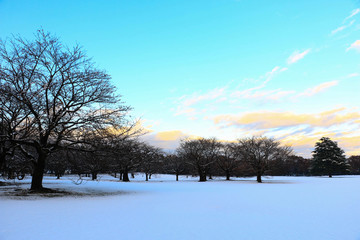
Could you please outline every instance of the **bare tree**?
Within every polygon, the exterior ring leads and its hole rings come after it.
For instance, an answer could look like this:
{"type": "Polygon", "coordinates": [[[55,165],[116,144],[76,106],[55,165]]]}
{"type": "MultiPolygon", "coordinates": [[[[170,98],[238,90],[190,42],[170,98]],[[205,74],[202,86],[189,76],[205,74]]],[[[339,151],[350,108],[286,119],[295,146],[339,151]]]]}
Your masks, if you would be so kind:
{"type": "Polygon", "coordinates": [[[347,162],[350,166],[350,174],[358,174],[356,175],[360,174],[360,156],[358,155],[354,155],[350,156],[347,160],[347,162]]]}
{"type": "Polygon", "coordinates": [[[9,139],[9,136],[2,136],[15,143],[33,147],[36,151],[36,158],[34,162],[34,169],[32,178],[31,189],[38,192],[43,190],[42,180],[47,158],[51,152],[66,145],[73,145],[84,141],[83,130],[95,127],[107,128],[122,125],[129,107],[122,105],[115,93],[115,88],[110,82],[110,76],[103,71],[95,68],[93,63],[85,54],[81,47],[77,46],[70,48],[66,47],[55,37],[41,30],[36,33],[35,41],[29,41],[19,37],[15,37],[9,41],[0,43],[0,88],[5,96],[16,106],[20,106],[21,114],[16,117],[16,138],[9,139]],[[122,120],[117,122],[113,119],[122,120]]]}
{"type": "Polygon", "coordinates": [[[151,179],[151,175],[160,170],[161,164],[162,164],[163,154],[160,148],[157,148],[148,144],[144,143],[142,143],[140,147],[142,160],[140,170],[145,173],[146,179],[144,180],[149,181],[147,180],[151,179]]]}
{"type": "Polygon", "coordinates": [[[225,172],[226,180],[230,180],[230,177],[233,171],[239,166],[239,162],[241,161],[241,156],[238,155],[237,152],[236,144],[232,143],[223,143],[221,146],[221,155],[218,157],[217,162],[219,168],[225,172]]]}
{"type": "Polygon", "coordinates": [[[180,180],[179,179],[179,175],[183,173],[187,170],[186,165],[185,159],[177,154],[168,154],[170,155],[166,155],[164,161],[165,167],[168,172],[173,173],[176,175],[176,181],[180,180]]]}
{"type": "Polygon", "coordinates": [[[262,181],[261,177],[268,168],[269,162],[273,161],[277,159],[286,158],[292,153],[292,149],[287,146],[280,146],[280,142],[274,139],[265,137],[253,137],[251,138],[247,138],[238,140],[237,147],[237,153],[239,157],[240,157],[245,161],[250,164],[256,173],[257,178],[257,182],[261,183],[262,181]]]}
{"type": "Polygon", "coordinates": [[[64,175],[66,170],[70,169],[67,157],[67,153],[66,150],[60,150],[52,153],[48,156],[46,170],[54,174],[57,178],[58,179],[64,175]]]}
{"type": "Polygon", "coordinates": [[[129,172],[133,170],[138,169],[141,165],[143,159],[141,150],[141,143],[135,139],[126,139],[120,140],[118,139],[113,142],[112,147],[112,152],[114,160],[114,165],[121,171],[120,176],[124,182],[129,182],[130,180],[128,176],[129,172]]]}
{"type": "MultiPolygon", "coordinates": [[[[25,133],[18,130],[22,128],[25,119],[29,117],[29,111],[26,111],[23,104],[16,102],[14,98],[6,92],[6,89],[0,87],[0,170],[6,170],[7,165],[6,161],[14,157],[16,149],[21,151],[22,149],[20,145],[13,142],[12,140],[17,139],[19,135],[23,135],[25,133]]],[[[25,125],[29,123],[25,121],[25,125]]]]}
{"type": "Polygon", "coordinates": [[[199,176],[199,181],[206,181],[206,177],[212,164],[214,164],[218,156],[219,156],[221,144],[214,138],[205,139],[204,137],[200,139],[192,140],[185,140],[181,142],[180,146],[177,150],[178,154],[183,158],[186,159],[187,163],[191,165],[197,172],[199,176]]]}

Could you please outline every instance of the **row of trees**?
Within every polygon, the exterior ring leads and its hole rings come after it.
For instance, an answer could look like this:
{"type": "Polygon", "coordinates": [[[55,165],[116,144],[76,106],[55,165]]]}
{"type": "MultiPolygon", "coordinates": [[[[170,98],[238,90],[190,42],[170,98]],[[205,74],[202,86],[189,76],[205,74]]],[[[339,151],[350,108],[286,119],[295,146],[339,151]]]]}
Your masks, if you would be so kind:
{"type": "Polygon", "coordinates": [[[227,180],[232,176],[256,176],[259,183],[263,174],[282,175],[302,175],[309,174],[309,168],[312,174],[334,174],[346,172],[350,162],[359,172],[359,158],[353,157],[346,163],[344,153],[334,142],[327,138],[323,138],[317,143],[312,161],[293,155],[291,147],[283,146],[274,139],[263,137],[256,137],[241,139],[234,143],[224,143],[213,138],[207,139],[184,140],[174,154],[165,154],[159,149],[137,140],[141,130],[136,127],[136,122],[129,117],[130,107],[123,104],[120,97],[115,93],[116,89],[110,82],[111,77],[104,71],[97,69],[79,45],[71,48],[65,46],[54,36],[40,30],[32,42],[19,37],[15,37],[6,42],[0,41],[0,171],[7,171],[8,177],[13,177],[15,171],[22,173],[31,173],[32,177],[31,190],[36,191],[44,191],[42,183],[44,172],[52,172],[60,177],[64,173],[91,174],[95,180],[98,173],[120,174],[119,178],[125,181],[129,181],[128,173],[136,171],[144,172],[147,180],[154,173],[175,173],[177,180],[180,173],[198,175],[201,182],[214,175],[226,175],[227,180]]]}
{"type": "Polygon", "coordinates": [[[206,181],[206,175],[225,175],[227,180],[232,176],[256,176],[258,182],[261,182],[261,176],[265,174],[270,175],[327,175],[330,177],[335,174],[360,174],[360,156],[352,156],[348,159],[346,159],[344,152],[337,144],[338,143],[324,136],[316,143],[312,159],[305,159],[299,156],[294,155],[290,146],[281,146],[280,142],[274,139],[265,137],[254,137],[241,139],[234,143],[222,143],[214,139],[203,139],[183,141],[177,151],[178,162],[182,160],[194,168],[201,181],[206,181]]]}
{"type": "Polygon", "coordinates": [[[292,151],[290,147],[282,146],[276,140],[264,137],[254,137],[240,140],[235,143],[223,143],[213,138],[205,139],[184,140],[174,154],[166,154],[160,149],[134,139],[112,139],[106,138],[106,141],[96,141],[97,148],[91,151],[87,151],[83,149],[73,149],[60,150],[50,155],[48,161],[48,165],[45,170],[54,174],[60,177],[66,172],[74,174],[87,174],[91,175],[93,180],[96,179],[98,173],[108,173],[118,177],[120,180],[129,181],[129,173],[138,172],[144,172],[147,180],[154,173],[167,173],[176,175],[176,181],[181,174],[200,176],[199,181],[205,181],[213,176],[226,176],[227,181],[232,176],[257,176],[257,181],[261,183],[261,177],[263,174],[274,175],[303,175],[307,174],[308,164],[308,160],[301,157],[290,155],[292,151]]]}
{"type": "Polygon", "coordinates": [[[138,141],[135,139],[118,139],[99,144],[96,149],[88,151],[81,149],[62,150],[50,155],[45,171],[54,174],[59,178],[67,172],[68,173],[82,175],[90,175],[93,180],[97,179],[97,175],[100,173],[108,173],[113,175],[124,181],[129,181],[129,174],[138,171],[145,173],[147,181],[151,176],[151,174],[160,170],[159,166],[160,166],[163,159],[163,154],[161,150],[146,143],[138,141]]]}
{"type": "Polygon", "coordinates": [[[118,176],[120,180],[129,181],[128,173],[143,172],[146,176],[146,180],[154,173],[164,173],[175,174],[177,180],[182,174],[199,176],[199,181],[205,181],[213,176],[226,176],[227,181],[232,176],[257,176],[257,181],[261,183],[263,175],[288,175],[292,176],[307,175],[323,175],[327,173],[330,177],[334,174],[344,174],[348,173],[359,174],[360,166],[360,157],[355,155],[346,160],[343,152],[336,143],[327,138],[322,138],[316,145],[313,159],[307,159],[292,154],[292,149],[287,146],[281,146],[279,142],[273,139],[264,137],[254,137],[241,139],[234,143],[220,142],[213,138],[192,139],[184,140],[174,154],[166,154],[159,149],[135,140],[122,140],[116,144],[112,143],[103,146],[102,150],[91,154],[81,151],[72,151],[69,155],[74,156],[69,158],[66,166],[62,160],[58,165],[52,163],[64,158],[58,157],[50,158],[48,171],[56,173],[57,165],[61,167],[62,175],[66,170],[70,173],[91,174],[94,180],[98,173],[107,173],[118,176]]]}
{"type": "Polygon", "coordinates": [[[183,141],[177,151],[178,159],[183,159],[195,169],[199,177],[199,181],[206,181],[206,177],[215,173],[215,169],[222,170],[228,181],[231,175],[242,166],[251,170],[257,177],[257,181],[262,182],[261,177],[269,168],[270,162],[277,160],[280,161],[285,161],[292,153],[292,149],[287,146],[280,146],[279,142],[273,139],[264,137],[253,137],[251,138],[239,139],[237,143],[222,143],[213,138],[211,139],[202,139],[183,141]]]}

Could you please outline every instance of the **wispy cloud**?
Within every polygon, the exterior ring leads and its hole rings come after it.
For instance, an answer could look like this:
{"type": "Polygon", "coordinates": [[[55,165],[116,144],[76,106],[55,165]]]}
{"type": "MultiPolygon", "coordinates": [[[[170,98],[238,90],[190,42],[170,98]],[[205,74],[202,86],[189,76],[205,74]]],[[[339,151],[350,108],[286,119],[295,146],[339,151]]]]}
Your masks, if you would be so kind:
{"type": "Polygon", "coordinates": [[[347,51],[352,50],[352,49],[360,52],[360,40],[357,40],[353,43],[352,43],[350,47],[345,50],[347,51]]]}
{"type": "Polygon", "coordinates": [[[352,20],[349,24],[345,25],[343,25],[337,28],[332,31],[331,30],[331,35],[335,35],[335,34],[344,30],[347,28],[348,28],[354,24],[355,22],[355,20],[352,20]]]}
{"type": "Polygon", "coordinates": [[[190,95],[186,95],[182,96],[176,100],[177,107],[175,111],[175,116],[182,115],[186,115],[196,120],[195,115],[199,113],[193,106],[197,104],[205,103],[205,104],[222,102],[230,99],[239,98],[266,98],[272,100],[277,100],[290,93],[278,90],[267,92],[258,91],[263,88],[278,74],[287,70],[288,69],[284,67],[276,66],[270,71],[259,77],[259,78],[256,82],[261,82],[257,86],[243,90],[237,90],[237,88],[231,88],[229,83],[225,86],[218,88],[212,89],[204,93],[197,92],[190,95]]]}
{"type": "Polygon", "coordinates": [[[351,78],[360,76],[360,74],[358,73],[352,73],[346,76],[348,77],[345,78],[351,78]]]}
{"type": "Polygon", "coordinates": [[[272,100],[276,101],[281,99],[294,93],[296,92],[294,91],[283,91],[280,89],[276,89],[278,90],[262,90],[251,92],[247,92],[242,95],[241,95],[238,93],[237,92],[238,97],[244,98],[247,99],[267,100],[272,100]]]}
{"type": "MultiPolygon", "coordinates": [[[[301,92],[292,89],[288,90],[279,88],[280,89],[265,89],[268,83],[277,75],[287,70],[287,68],[277,66],[265,74],[258,79],[257,82],[261,81],[257,86],[241,90],[237,87],[232,87],[230,83],[223,87],[210,90],[202,94],[198,93],[195,93],[191,95],[185,95],[177,99],[175,103],[177,106],[174,114],[175,116],[184,115],[188,116],[191,120],[197,120],[200,114],[203,114],[208,111],[212,111],[222,104],[231,105],[236,104],[239,100],[244,99],[262,103],[271,102],[273,103],[280,102],[285,100],[290,101],[298,100],[300,98],[311,97],[323,92],[334,86],[338,85],[340,80],[335,80],[322,83],[309,88],[301,92]]],[[[340,79],[344,80],[348,78],[360,76],[358,73],[352,73],[340,79]]]]}
{"type": "Polygon", "coordinates": [[[186,107],[182,105],[180,106],[182,107],[178,107],[176,112],[175,115],[175,116],[179,115],[183,115],[184,113],[184,115],[193,116],[196,114],[196,110],[194,108],[186,107]]]}
{"type": "Polygon", "coordinates": [[[303,58],[308,54],[310,53],[311,49],[308,49],[302,52],[298,51],[298,50],[292,53],[287,60],[288,65],[289,64],[292,64],[297,62],[303,58]]]}
{"type": "Polygon", "coordinates": [[[352,18],[356,15],[360,13],[360,8],[356,8],[358,9],[354,9],[349,16],[346,17],[343,22],[347,21],[348,19],[352,18]]]}
{"type": "Polygon", "coordinates": [[[305,91],[298,94],[297,97],[305,96],[309,97],[324,91],[329,88],[334,86],[338,85],[338,81],[336,80],[333,81],[325,82],[318,85],[314,87],[306,89],[305,91]]]}
{"type": "Polygon", "coordinates": [[[224,95],[225,92],[227,88],[227,86],[223,87],[214,89],[204,94],[200,94],[196,93],[191,96],[185,98],[183,102],[183,105],[186,106],[190,106],[201,101],[207,100],[211,100],[216,99],[224,95]]]}
{"type": "Polygon", "coordinates": [[[278,74],[287,70],[288,70],[288,68],[280,67],[281,66],[277,66],[272,69],[272,70],[268,72],[263,76],[260,77],[260,80],[262,80],[261,84],[257,86],[248,89],[242,90],[236,90],[231,93],[231,97],[254,98],[252,96],[256,95],[256,91],[265,87],[267,84],[269,82],[278,74]]]}

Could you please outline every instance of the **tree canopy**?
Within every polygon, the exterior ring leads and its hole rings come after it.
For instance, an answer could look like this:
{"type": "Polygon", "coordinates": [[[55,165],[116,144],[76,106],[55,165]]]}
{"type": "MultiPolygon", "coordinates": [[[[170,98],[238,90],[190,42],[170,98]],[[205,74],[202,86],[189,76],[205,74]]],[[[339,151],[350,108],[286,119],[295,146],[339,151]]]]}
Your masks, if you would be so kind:
{"type": "Polygon", "coordinates": [[[338,146],[337,142],[333,141],[327,137],[323,137],[315,144],[315,148],[313,152],[313,157],[312,161],[311,170],[312,174],[316,175],[320,175],[327,174],[330,178],[334,174],[342,174],[347,172],[349,167],[346,163],[346,158],[343,150],[338,146]]]}
{"type": "Polygon", "coordinates": [[[101,129],[107,129],[124,130],[124,125],[127,125],[126,115],[130,108],[121,103],[120,97],[116,95],[116,88],[112,85],[110,76],[103,70],[97,69],[91,59],[87,57],[83,49],[77,45],[72,48],[66,46],[56,37],[40,29],[35,35],[35,40],[26,40],[21,37],[17,37],[0,43],[0,113],[2,125],[6,126],[6,131],[2,131],[2,143],[7,142],[17,146],[28,146],[35,149],[35,154],[26,154],[33,159],[34,167],[31,190],[41,190],[44,169],[48,155],[59,148],[86,142],[86,134],[101,129]]]}

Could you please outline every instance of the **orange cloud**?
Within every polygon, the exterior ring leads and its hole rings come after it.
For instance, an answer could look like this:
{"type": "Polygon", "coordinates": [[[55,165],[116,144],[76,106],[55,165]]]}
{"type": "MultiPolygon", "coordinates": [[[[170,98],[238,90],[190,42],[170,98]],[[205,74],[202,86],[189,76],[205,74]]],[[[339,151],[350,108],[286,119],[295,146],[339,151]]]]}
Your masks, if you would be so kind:
{"type": "Polygon", "coordinates": [[[141,136],[142,139],[147,142],[157,147],[159,147],[168,151],[174,151],[179,145],[182,139],[196,139],[200,138],[200,137],[192,135],[185,133],[180,130],[172,130],[170,131],[154,132],[141,136]]]}
{"type": "Polygon", "coordinates": [[[298,93],[298,97],[301,96],[312,96],[316,94],[324,91],[329,88],[337,85],[338,83],[338,81],[334,80],[336,81],[331,81],[322,83],[314,87],[310,88],[299,94],[298,93]]]}
{"type": "Polygon", "coordinates": [[[296,153],[305,157],[311,157],[311,152],[314,150],[315,144],[320,138],[324,136],[329,137],[333,140],[338,142],[339,147],[343,149],[347,156],[356,155],[360,155],[360,133],[359,131],[355,137],[350,135],[354,133],[345,133],[340,136],[333,132],[321,131],[319,132],[314,132],[307,135],[302,133],[296,134],[290,134],[284,138],[280,138],[280,141],[284,144],[290,145],[294,148],[296,153]]]}
{"type": "Polygon", "coordinates": [[[353,49],[360,52],[360,40],[356,40],[354,43],[353,42],[349,48],[348,47],[346,51],[348,51],[352,49],[353,49]]]}
{"type": "Polygon", "coordinates": [[[173,130],[175,131],[168,131],[160,132],[155,135],[155,139],[162,141],[174,141],[186,136],[188,136],[184,134],[184,133],[178,130],[173,130]]]}
{"type": "Polygon", "coordinates": [[[342,108],[316,114],[298,114],[290,112],[270,112],[266,111],[262,112],[256,112],[248,113],[240,115],[220,115],[213,118],[214,124],[223,124],[227,126],[233,126],[231,125],[253,127],[260,129],[264,129],[295,126],[302,125],[306,125],[322,127],[326,127],[339,124],[349,123],[353,123],[360,119],[360,113],[356,112],[339,114],[341,112],[345,109],[342,108]]]}

